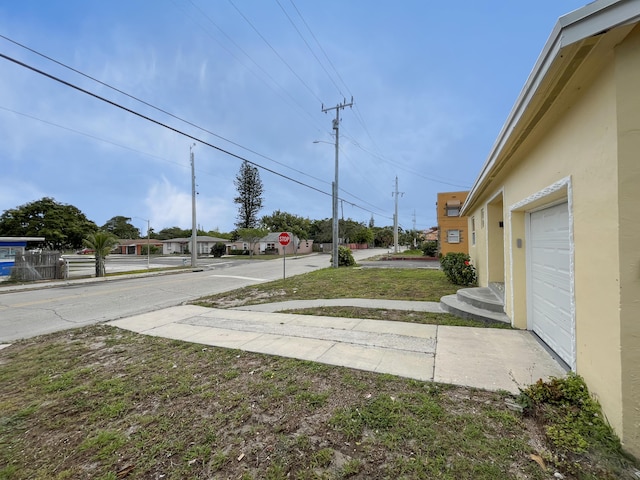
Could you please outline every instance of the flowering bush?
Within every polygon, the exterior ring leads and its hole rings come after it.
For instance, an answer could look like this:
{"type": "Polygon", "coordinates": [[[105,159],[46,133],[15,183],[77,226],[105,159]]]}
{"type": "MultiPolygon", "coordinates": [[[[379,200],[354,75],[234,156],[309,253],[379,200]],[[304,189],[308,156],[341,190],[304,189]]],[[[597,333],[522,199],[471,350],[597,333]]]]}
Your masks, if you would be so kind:
{"type": "Polygon", "coordinates": [[[475,268],[471,262],[469,255],[462,253],[448,253],[440,259],[442,269],[446,276],[453,284],[463,286],[474,286],[477,281],[477,274],[475,268]]]}

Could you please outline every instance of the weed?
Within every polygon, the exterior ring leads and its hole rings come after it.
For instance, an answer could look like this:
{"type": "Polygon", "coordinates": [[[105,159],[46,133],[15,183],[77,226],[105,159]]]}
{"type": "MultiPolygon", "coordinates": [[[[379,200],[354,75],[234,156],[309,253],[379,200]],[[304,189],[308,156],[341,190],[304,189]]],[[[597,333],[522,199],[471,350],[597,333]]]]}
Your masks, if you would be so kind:
{"type": "Polygon", "coordinates": [[[102,430],[95,435],[83,441],[79,446],[79,450],[96,450],[96,457],[101,460],[107,459],[121,447],[127,443],[126,437],[119,432],[106,430],[102,430]]]}
{"type": "Polygon", "coordinates": [[[220,470],[226,463],[228,461],[228,457],[225,453],[221,451],[217,451],[213,456],[211,460],[211,466],[214,471],[220,470]]]}
{"type": "Polygon", "coordinates": [[[128,403],[124,400],[118,400],[106,403],[93,415],[96,420],[105,418],[108,419],[112,419],[120,417],[127,411],[129,407],[128,403]]]}
{"type": "Polygon", "coordinates": [[[311,459],[311,467],[316,468],[320,467],[325,468],[329,466],[333,458],[334,454],[334,450],[330,448],[324,448],[312,454],[311,459]]]}
{"type": "Polygon", "coordinates": [[[358,459],[351,459],[345,463],[342,468],[341,475],[344,479],[355,475],[359,473],[362,467],[362,462],[358,459]]]}
{"type": "Polygon", "coordinates": [[[574,474],[580,474],[586,457],[596,453],[606,459],[619,457],[622,453],[620,441],[604,418],[599,403],[590,395],[584,380],[577,374],[570,372],[564,378],[553,377],[547,382],[540,380],[522,391],[518,400],[525,408],[525,412],[544,423],[546,437],[558,455],[555,462],[558,466],[574,474]]]}
{"type": "Polygon", "coordinates": [[[287,472],[285,466],[278,462],[274,462],[267,468],[266,473],[266,480],[285,480],[287,477],[287,472]]]}
{"type": "Polygon", "coordinates": [[[328,398],[330,394],[329,392],[317,393],[307,391],[300,393],[295,396],[296,401],[303,403],[311,407],[316,408],[320,407],[326,404],[328,398]]]}

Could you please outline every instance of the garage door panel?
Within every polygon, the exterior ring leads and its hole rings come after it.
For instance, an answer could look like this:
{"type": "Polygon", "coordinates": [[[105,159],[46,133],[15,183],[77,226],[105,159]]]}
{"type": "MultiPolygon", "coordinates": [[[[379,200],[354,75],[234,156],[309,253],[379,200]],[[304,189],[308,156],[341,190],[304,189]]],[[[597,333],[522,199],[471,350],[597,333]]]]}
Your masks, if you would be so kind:
{"type": "Polygon", "coordinates": [[[530,319],[529,326],[537,334],[564,360],[571,365],[574,351],[574,323],[571,306],[570,238],[568,204],[564,203],[530,214],[529,243],[529,252],[530,284],[529,291],[530,319]]]}

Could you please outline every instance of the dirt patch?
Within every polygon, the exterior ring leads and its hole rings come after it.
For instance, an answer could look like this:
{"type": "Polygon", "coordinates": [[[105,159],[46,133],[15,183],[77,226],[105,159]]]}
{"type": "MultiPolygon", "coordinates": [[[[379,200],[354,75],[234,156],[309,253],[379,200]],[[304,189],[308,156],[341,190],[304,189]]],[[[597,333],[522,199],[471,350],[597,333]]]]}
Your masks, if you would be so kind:
{"type": "Polygon", "coordinates": [[[196,302],[198,305],[216,308],[230,308],[248,305],[281,301],[287,294],[286,290],[280,289],[264,291],[253,288],[242,289],[242,295],[235,291],[227,294],[221,294],[213,298],[206,298],[200,299],[196,302]]]}

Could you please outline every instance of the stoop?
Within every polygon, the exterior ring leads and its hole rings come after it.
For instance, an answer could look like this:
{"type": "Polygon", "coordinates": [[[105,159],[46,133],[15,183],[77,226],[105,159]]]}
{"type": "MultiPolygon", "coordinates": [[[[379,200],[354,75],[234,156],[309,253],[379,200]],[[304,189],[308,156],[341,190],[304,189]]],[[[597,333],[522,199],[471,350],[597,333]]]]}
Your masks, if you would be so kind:
{"type": "Polygon", "coordinates": [[[511,320],[504,312],[504,302],[499,287],[492,286],[492,288],[484,287],[465,288],[458,290],[456,294],[442,297],[440,301],[440,305],[443,310],[454,315],[464,318],[473,319],[488,322],[504,323],[511,324],[511,320]]]}

